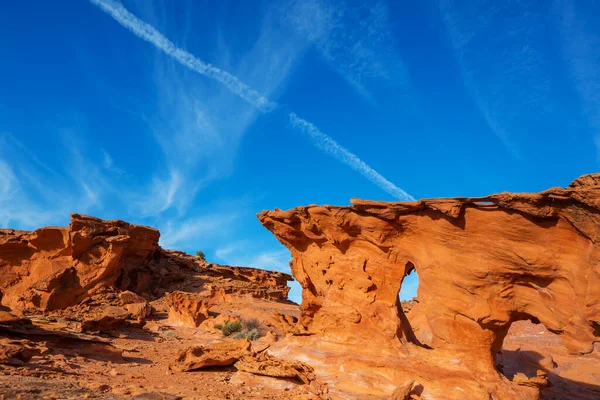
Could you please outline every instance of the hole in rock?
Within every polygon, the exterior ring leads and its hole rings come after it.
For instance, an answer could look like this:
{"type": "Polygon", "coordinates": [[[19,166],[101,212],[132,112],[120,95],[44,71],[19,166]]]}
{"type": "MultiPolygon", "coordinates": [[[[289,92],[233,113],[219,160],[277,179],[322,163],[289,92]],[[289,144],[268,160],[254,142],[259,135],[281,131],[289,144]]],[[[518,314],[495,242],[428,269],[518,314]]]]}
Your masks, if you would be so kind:
{"type": "Polygon", "coordinates": [[[547,371],[555,367],[552,358],[534,349],[542,348],[547,345],[555,345],[560,346],[560,338],[550,332],[536,319],[532,317],[531,320],[520,320],[512,323],[503,341],[501,349],[496,357],[496,366],[499,371],[510,380],[519,372],[524,374],[528,377],[535,377],[537,370],[547,371]]]}
{"type": "Polygon", "coordinates": [[[402,280],[401,284],[401,288],[399,292],[399,298],[401,302],[414,300],[412,299],[417,296],[417,292],[419,281],[418,273],[417,273],[413,263],[409,262],[407,265],[406,270],[408,273],[402,280]]]}
{"type": "Polygon", "coordinates": [[[586,399],[599,398],[600,387],[597,383],[583,382],[578,379],[573,379],[558,372],[562,369],[570,369],[576,364],[581,371],[590,369],[597,370],[597,361],[595,357],[586,358],[589,355],[568,355],[561,341],[560,336],[551,332],[533,316],[528,316],[529,320],[520,320],[512,323],[504,340],[501,351],[497,354],[496,363],[500,372],[509,379],[513,378],[516,373],[520,372],[531,378],[536,376],[536,371],[540,370],[546,373],[549,385],[541,390],[539,399],[586,399]]]}
{"type": "Polygon", "coordinates": [[[478,201],[473,203],[476,205],[479,206],[494,206],[495,204],[493,202],[489,201],[478,201]]]}
{"type": "MultiPolygon", "coordinates": [[[[423,322],[427,322],[421,317],[420,312],[410,313],[416,303],[412,300],[417,296],[417,291],[419,282],[419,278],[414,265],[411,261],[405,265],[404,271],[404,275],[400,283],[400,287],[397,304],[398,310],[399,323],[397,332],[398,338],[423,347],[430,348],[426,344],[421,341],[415,334],[413,327],[413,323],[415,322],[422,328],[423,322]]],[[[429,329],[419,330],[426,334],[429,329]]]]}

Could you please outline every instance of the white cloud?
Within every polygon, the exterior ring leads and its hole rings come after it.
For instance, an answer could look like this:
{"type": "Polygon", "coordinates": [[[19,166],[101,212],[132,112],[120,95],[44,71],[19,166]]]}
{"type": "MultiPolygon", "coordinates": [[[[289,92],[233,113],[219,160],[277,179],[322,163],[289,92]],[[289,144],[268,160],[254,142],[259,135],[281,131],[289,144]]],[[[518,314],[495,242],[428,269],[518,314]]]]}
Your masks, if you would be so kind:
{"type": "Polygon", "coordinates": [[[103,164],[104,168],[109,170],[112,169],[114,165],[114,161],[110,155],[104,150],[102,150],[103,158],[103,164]]]}
{"type": "Polygon", "coordinates": [[[4,161],[0,160],[0,201],[3,202],[8,201],[16,194],[18,184],[17,179],[11,167],[4,161]]]}
{"type": "Polygon", "coordinates": [[[545,58],[543,47],[547,40],[547,24],[544,15],[527,2],[501,3],[490,0],[481,0],[466,2],[452,2],[448,0],[439,0],[440,9],[465,87],[491,131],[515,158],[523,158],[518,139],[532,129],[539,130],[552,114],[551,88],[547,65],[550,61],[545,58]]]}
{"type": "Polygon", "coordinates": [[[121,175],[125,172],[116,166],[114,160],[111,156],[107,151],[103,149],[102,152],[102,167],[108,171],[113,172],[117,174],[121,175]]]}
{"type": "Polygon", "coordinates": [[[177,200],[176,196],[179,190],[182,188],[183,182],[181,174],[177,171],[172,170],[166,179],[162,179],[154,177],[148,193],[142,197],[136,194],[132,196],[135,199],[132,205],[135,211],[140,213],[142,217],[155,216],[169,209],[177,200]]]}
{"type": "Polygon", "coordinates": [[[42,224],[55,220],[56,214],[52,211],[41,209],[25,192],[22,187],[22,183],[14,169],[5,161],[0,158],[0,228],[32,229],[42,224]]]}
{"type": "Polygon", "coordinates": [[[322,0],[293,0],[283,4],[282,17],[291,24],[300,35],[316,46],[322,56],[340,76],[347,80],[358,93],[373,101],[369,88],[379,81],[397,86],[405,84],[408,80],[406,69],[395,49],[395,45],[386,4],[382,1],[376,1],[357,3],[322,0]]]}
{"type": "Polygon", "coordinates": [[[234,222],[239,218],[239,214],[225,212],[223,213],[207,214],[201,215],[191,219],[181,220],[177,219],[168,221],[164,226],[159,226],[161,233],[160,245],[166,248],[185,249],[195,245],[199,249],[210,244],[214,244],[214,240],[223,240],[224,236],[232,229],[234,222]]]}
{"type": "Polygon", "coordinates": [[[588,121],[589,125],[594,132],[594,141],[597,151],[597,158],[600,162],[600,51],[600,31],[594,14],[578,8],[585,5],[574,2],[562,1],[555,3],[557,14],[560,18],[559,25],[563,48],[564,59],[569,69],[582,104],[583,112],[588,121]]]}
{"type": "MultiPolygon", "coordinates": [[[[59,166],[63,163],[62,170],[56,170],[48,167],[45,162],[39,159],[22,143],[12,135],[7,133],[0,135],[0,224],[21,229],[31,229],[50,224],[64,224],[69,218],[70,212],[88,213],[93,210],[97,210],[102,207],[103,196],[112,190],[99,169],[83,155],[79,141],[68,130],[58,131],[63,140],[58,142],[59,147],[62,143],[61,156],[52,160],[59,166]]],[[[47,152],[46,157],[55,157],[56,152],[47,152]]]]}
{"type": "Polygon", "coordinates": [[[261,244],[248,240],[244,240],[230,243],[224,246],[217,247],[214,252],[216,258],[221,262],[231,265],[236,265],[245,266],[262,269],[290,273],[289,264],[291,257],[290,251],[285,248],[273,249],[266,249],[262,248],[261,244]]]}

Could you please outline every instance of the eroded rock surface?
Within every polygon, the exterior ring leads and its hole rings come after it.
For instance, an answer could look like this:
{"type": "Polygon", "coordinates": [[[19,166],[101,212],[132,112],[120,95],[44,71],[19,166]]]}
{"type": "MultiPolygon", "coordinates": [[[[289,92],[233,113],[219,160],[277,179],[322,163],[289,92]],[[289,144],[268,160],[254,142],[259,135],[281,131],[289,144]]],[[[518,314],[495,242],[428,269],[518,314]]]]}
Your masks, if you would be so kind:
{"type": "Polygon", "coordinates": [[[167,292],[183,288],[191,292],[214,292],[216,288],[227,294],[247,294],[257,298],[280,300],[287,299],[289,275],[250,268],[224,266],[208,263],[181,252],[165,250],[158,245],[159,231],[153,228],[131,224],[121,221],[107,221],[87,216],[72,214],[70,226],[66,227],[48,227],[38,229],[32,232],[0,229],[0,289],[2,305],[12,309],[50,311],[80,304],[107,287],[120,291],[128,291],[148,297],[159,297],[167,292]]]}
{"type": "MultiPolygon", "coordinates": [[[[165,250],[158,245],[159,234],[157,230],[120,221],[109,221],[73,214],[69,227],[46,227],[31,232],[0,229],[0,394],[13,398],[62,398],[77,399],[91,397],[100,399],[151,398],[207,398],[292,399],[312,391],[302,381],[280,394],[278,389],[281,379],[263,377],[269,385],[258,387],[229,383],[236,370],[206,371],[192,379],[167,368],[182,350],[226,340],[220,330],[214,329],[215,321],[256,318],[263,334],[270,333],[269,342],[284,334],[273,327],[273,312],[298,314],[297,305],[287,300],[289,274],[214,264],[178,251],[165,250]]],[[[203,360],[218,366],[218,355],[214,352],[203,360]]],[[[255,342],[258,349],[269,347],[265,337],[255,342]]],[[[235,362],[246,352],[240,352],[230,362],[235,362]]]]}
{"type": "Polygon", "coordinates": [[[180,352],[176,360],[170,367],[172,370],[182,372],[195,370],[215,366],[225,366],[232,365],[250,351],[251,347],[251,343],[246,339],[236,340],[238,341],[227,342],[223,342],[207,345],[193,346],[180,352]]]}
{"type": "MultiPolygon", "coordinates": [[[[261,212],[258,219],[293,253],[292,272],[303,288],[300,327],[314,337],[295,338],[297,345],[309,343],[322,349],[321,361],[354,353],[354,370],[379,368],[387,377],[374,377],[369,373],[351,383],[340,384],[341,391],[384,396],[411,377],[422,384],[422,393],[436,398],[459,398],[536,399],[543,380],[541,376],[521,377],[511,383],[495,368],[495,358],[512,323],[521,320],[538,322],[560,337],[568,352],[582,355],[591,353],[600,337],[600,252],[598,247],[600,222],[600,173],[579,178],[567,188],[553,188],[540,193],[502,193],[479,198],[425,199],[410,203],[353,200],[350,207],[312,206],[261,212]],[[427,349],[417,338],[401,307],[398,296],[404,277],[414,269],[418,272],[420,282],[418,293],[419,307],[431,332],[431,349],[427,349]],[[378,362],[372,360],[379,353],[378,362]]],[[[281,346],[281,353],[294,354],[292,346],[281,346]]],[[[332,366],[326,365],[321,373],[332,374],[332,366]]]]}
{"type": "Polygon", "coordinates": [[[179,292],[171,292],[165,298],[166,302],[169,307],[169,319],[173,324],[181,326],[186,326],[194,328],[198,326],[209,317],[207,301],[194,294],[179,292]]]}

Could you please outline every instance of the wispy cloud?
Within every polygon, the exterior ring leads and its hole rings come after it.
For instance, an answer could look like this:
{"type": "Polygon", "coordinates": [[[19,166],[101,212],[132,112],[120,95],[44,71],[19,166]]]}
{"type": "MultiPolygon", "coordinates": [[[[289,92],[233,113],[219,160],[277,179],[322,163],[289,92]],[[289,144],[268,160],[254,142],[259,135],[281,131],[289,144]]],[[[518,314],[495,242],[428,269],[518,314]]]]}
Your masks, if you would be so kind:
{"type": "Polygon", "coordinates": [[[18,185],[17,179],[11,167],[4,161],[0,160],[0,202],[4,203],[10,201],[12,197],[16,194],[18,185]]]}
{"type": "MultiPolygon", "coordinates": [[[[175,209],[180,217],[190,217],[186,212],[200,192],[214,182],[228,177],[234,170],[237,151],[243,137],[248,128],[265,109],[247,96],[241,101],[225,86],[201,79],[197,72],[172,57],[172,52],[155,52],[150,63],[156,96],[147,108],[136,112],[144,122],[150,134],[158,144],[164,159],[152,164],[157,169],[151,169],[152,177],[142,189],[136,188],[137,193],[130,193],[131,212],[147,216],[157,216],[175,209]]],[[[260,27],[259,33],[252,47],[236,54],[235,64],[231,64],[230,49],[224,36],[216,42],[217,62],[236,74],[243,76],[256,87],[260,88],[260,96],[265,99],[282,87],[304,46],[299,40],[287,40],[280,23],[272,13],[267,13],[260,27]]],[[[158,21],[168,21],[168,12],[158,3],[142,3],[142,13],[158,21]]],[[[180,30],[187,30],[185,25],[180,30]]]]}
{"type": "Polygon", "coordinates": [[[184,220],[169,220],[161,227],[161,245],[167,248],[182,249],[188,248],[195,245],[200,249],[204,246],[213,245],[215,240],[222,240],[225,234],[232,229],[234,221],[238,219],[239,215],[235,213],[215,213],[200,215],[192,219],[184,220]]]}
{"type": "Polygon", "coordinates": [[[385,191],[399,200],[406,201],[414,201],[415,199],[403,190],[399,188],[385,178],[361,160],[355,155],[340,145],[330,137],[322,132],[313,124],[299,117],[294,113],[289,114],[292,125],[298,128],[311,137],[315,145],[319,148],[350,167],[362,175],[385,191]]]}
{"type": "Polygon", "coordinates": [[[102,152],[102,167],[108,171],[121,175],[125,172],[124,171],[116,166],[114,160],[111,156],[107,151],[103,149],[102,152]]]}
{"type": "Polygon", "coordinates": [[[590,127],[594,132],[594,143],[597,149],[597,158],[600,162],[600,51],[600,31],[595,13],[582,10],[584,4],[567,1],[555,1],[556,14],[559,18],[559,23],[565,61],[569,69],[581,101],[584,113],[590,127]]]}
{"type": "Polygon", "coordinates": [[[110,0],[89,0],[94,4],[110,15],[118,22],[142,39],[150,43],[186,67],[198,73],[206,76],[219,82],[225,86],[231,91],[264,112],[274,109],[276,105],[267,99],[255,90],[249,87],[234,76],[197,58],[188,52],[178,47],[159,32],[151,25],[137,18],[131,13],[119,2],[110,0]]]}
{"type": "Polygon", "coordinates": [[[270,250],[260,249],[260,244],[254,243],[250,241],[238,241],[216,249],[215,256],[222,262],[232,265],[242,265],[261,269],[286,272],[289,271],[289,264],[291,257],[289,250],[285,249],[270,250]]]}
{"type": "Polygon", "coordinates": [[[408,79],[406,68],[396,51],[387,6],[384,1],[355,2],[320,0],[293,0],[284,4],[282,13],[299,34],[315,45],[321,55],[339,75],[348,81],[357,92],[373,102],[371,87],[381,81],[388,85],[404,85],[408,79]]]}
{"type": "Polygon", "coordinates": [[[154,177],[149,192],[141,197],[137,196],[137,200],[134,202],[133,206],[140,212],[143,217],[154,216],[168,210],[175,203],[178,191],[182,188],[183,182],[182,175],[177,171],[171,170],[167,179],[163,180],[158,177],[154,177]]]}
{"type": "Polygon", "coordinates": [[[62,198],[61,206],[50,209],[44,207],[44,203],[50,198],[55,198],[54,190],[42,184],[39,173],[35,168],[40,166],[35,162],[31,163],[20,157],[21,148],[11,143],[5,139],[9,136],[0,134],[0,228],[11,227],[21,229],[29,229],[55,221],[58,216],[56,208],[65,209],[62,205],[68,201],[68,196],[62,198]],[[19,159],[19,164],[10,162],[9,158],[19,159]]]}
{"type": "Polygon", "coordinates": [[[111,196],[114,207],[120,200],[118,192],[104,175],[101,167],[96,165],[85,156],[83,141],[73,134],[73,130],[81,128],[74,120],[70,120],[74,125],[68,129],[55,129],[53,134],[63,140],[56,141],[57,151],[48,152],[38,157],[25,145],[9,133],[0,134],[0,225],[29,229],[49,224],[66,223],[71,212],[87,213],[97,212],[103,208],[104,196],[111,196]],[[53,168],[48,167],[49,163],[53,168]]]}
{"type": "MultiPolygon", "coordinates": [[[[240,97],[262,112],[267,112],[279,107],[275,102],[268,100],[267,96],[253,89],[231,74],[206,63],[184,50],[177,47],[153,27],[136,17],[124,8],[119,2],[111,0],[90,0],[119,23],[130,30],[137,36],[147,41],[189,69],[222,83],[232,92],[240,97]]],[[[387,192],[399,199],[408,200],[413,198],[390,182],[353,154],[345,149],[328,136],[322,133],[312,124],[305,120],[297,118],[292,112],[290,116],[295,126],[308,133],[311,138],[316,141],[316,146],[357,171],[387,192]]],[[[195,124],[202,123],[201,129],[210,131],[211,125],[204,117],[201,109],[195,114],[200,117],[195,124]]],[[[253,119],[254,115],[248,115],[249,120],[253,119]]],[[[374,15],[378,15],[382,11],[376,11],[374,15]]],[[[374,74],[373,69],[369,74],[374,74]]],[[[289,69],[291,63],[287,63],[289,69]]],[[[276,88],[272,84],[271,89],[276,88]]],[[[281,76],[280,81],[285,78],[281,76]]],[[[373,28],[369,24],[368,28],[373,28]]],[[[158,189],[162,189],[159,184],[158,189]]],[[[359,50],[358,54],[362,54],[359,50]]]]}
{"type": "Polygon", "coordinates": [[[529,129],[539,129],[539,125],[551,114],[551,96],[550,77],[547,72],[547,61],[542,50],[546,35],[546,23],[542,14],[526,1],[508,4],[500,3],[490,0],[482,0],[467,2],[452,2],[448,0],[440,0],[440,9],[465,86],[491,131],[514,157],[520,158],[524,156],[518,142],[520,137],[527,133],[529,129]]]}

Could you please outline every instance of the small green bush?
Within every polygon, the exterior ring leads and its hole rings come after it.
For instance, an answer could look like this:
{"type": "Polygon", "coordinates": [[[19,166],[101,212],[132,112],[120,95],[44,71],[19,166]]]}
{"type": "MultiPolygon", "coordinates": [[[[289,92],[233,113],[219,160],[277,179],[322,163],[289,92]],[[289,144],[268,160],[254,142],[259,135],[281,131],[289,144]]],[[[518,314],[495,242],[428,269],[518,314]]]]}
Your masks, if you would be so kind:
{"type": "Polygon", "coordinates": [[[205,261],[205,256],[204,252],[200,251],[196,251],[196,257],[201,260],[204,261],[205,261]]]}
{"type": "Polygon", "coordinates": [[[215,329],[221,330],[224,336],[228,337],[229,336],[233,333],[237,333],[241,331],[243,326],[241,322],[239,321],[230,322],[232,321],[226,321],[222,324],[219,324],[215,325],[215,329]]]}
{"type": "Polygon", "coordinates": [[[226,321],[222,324],[215,325],[215,328],[221,331],[226,338],[230,336],[234,339],[243,339],[245,338],[251,341],[257,340],[260,336],[260,322],[256,319],[247,319],[249,320],[235,321],[226,321]]]}
{"type": "Polygon", "coordinates": [[[260,333],[258,329],[255,328],[250,330],[245,330],[241,332],[235,333],[233,336],[234,339],[243,339],[245,338],[251,341],[258,340],[256,339],[260,338],[260,333]]]}

